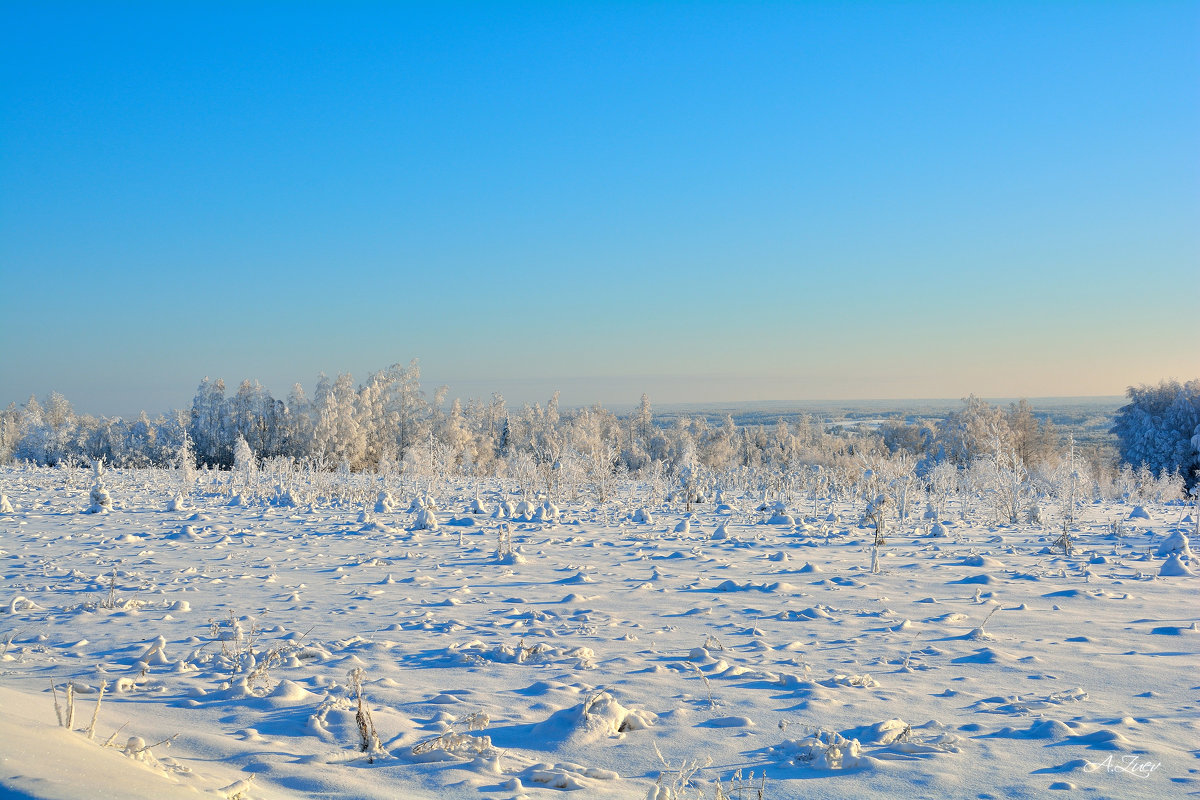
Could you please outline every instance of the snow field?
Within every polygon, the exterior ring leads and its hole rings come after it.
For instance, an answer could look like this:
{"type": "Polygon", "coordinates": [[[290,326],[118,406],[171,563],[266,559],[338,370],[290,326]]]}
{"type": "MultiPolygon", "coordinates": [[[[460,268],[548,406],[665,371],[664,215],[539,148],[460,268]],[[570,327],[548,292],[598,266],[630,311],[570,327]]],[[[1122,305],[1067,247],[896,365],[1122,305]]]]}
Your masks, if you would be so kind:
{"type": "Polygon", "coordinates": [[[581,798],[716,797],[716,782],[766,774],[765,797],[1038,796],[1060,788],[1096,797],[1163,797],[1197,791],[1197,587],[1187,507],[1087,504],[1076,515],[1071,556],[1053,546],[1061,523],[997,525],[952,500],[942,519],[892,520],[872,574],[873,527],[860,526],[864,503],[838,499],[759,510],[761,498],[724,493],[719,504],[649,506],[634,487],[600,509],[584,501],[527,502],[494,483],[452,486],[434,500],[380,484],[354,501],[274,502],[181,486],[171,472],[111,470],[103,475],[110,507],[98,510],[84,471],[8,469],[2,487],[14,510],[0,513],[0,786],[20,797],[140,797],[549,798],[574,789],[581,798]],[[70,731],[59,724],[70,686],[74,715],[70,731]]]}

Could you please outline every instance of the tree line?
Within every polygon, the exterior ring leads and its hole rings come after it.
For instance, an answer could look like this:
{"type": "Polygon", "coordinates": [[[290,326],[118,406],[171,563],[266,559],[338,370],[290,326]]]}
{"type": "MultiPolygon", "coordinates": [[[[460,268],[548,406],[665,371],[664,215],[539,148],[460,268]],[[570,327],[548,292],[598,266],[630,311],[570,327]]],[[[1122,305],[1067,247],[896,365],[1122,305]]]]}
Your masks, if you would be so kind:
{"type": "Polygon", "coordinates": [[[1200,380],[1129,388],[1129,402],[1115,416],[1116,453],[1080,451],[1025,401],[998,408],[972,395],[955,411],[940,420],[892,420],[862,428],[831,426],[804,414],[770,425],[740,426],[729,416],[715,426],[701,417],[678,417],[668,424],[657,423],[647,396],[630,414],[618,415],[600,406],[560,410],[557,393],[545,403],[510,408],[502,396],[447,403],[444,386],[430,396],[422,389],[416,361],[378,371],[357,385],[351,375],[320,376],[310,399],[298,383],[280,400],[255,381],[244,381],[230,394],[223,380],[204,378],[189,408],[151,419],[144,412],[133,420],[76,414],[66,398],[57,393],[0,411],[0,460],[59,466],[101,460],[113,466],[178,466],[181,458],[215,469],[232,468],[240,445],[259,462],[285,458],[317,468],[372,472],[437,471],[444,474],[497,475],[546,482],[577,471],[593,482],[606,476],[663,474],[676,477],[683,470],[757,470],[793,473],[807,466],[861,471],[870,459],[898,460],[926,480],[940,464],[966,470],[976,463],[1004,461],[1027,472],[1057,468],[1068,461],[1097,475],[1119,473],[1121,465],[1146,470],[1152,478],[1174,475],[1194,486],[1200,461],[1200,380]]]}

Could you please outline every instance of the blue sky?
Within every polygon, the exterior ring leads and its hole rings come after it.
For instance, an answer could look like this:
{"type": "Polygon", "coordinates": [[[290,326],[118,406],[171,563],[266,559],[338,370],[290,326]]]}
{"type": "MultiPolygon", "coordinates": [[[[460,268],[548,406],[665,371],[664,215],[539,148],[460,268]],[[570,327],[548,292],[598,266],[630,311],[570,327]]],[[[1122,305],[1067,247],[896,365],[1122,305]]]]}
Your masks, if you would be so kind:
{"type": "Polygon", "coordinates": [[[0,321],[0,404],[57,389],[83,411],[124,414],[187,405],[202,376],[257,379],[283,397],[291,383],[348,370],[356,376],[419,357],[426,386],[448,383],[453,395],[543,399],[560,387],[565,405],[632,402],[645,390],[656,402],[1120,394],[1129,384],[1200,375],[1196,327],[1200,292],[1200,3],[885,3],[71,4],[3,2],[0,29],[0,260],[5,302],[0,321]]]}

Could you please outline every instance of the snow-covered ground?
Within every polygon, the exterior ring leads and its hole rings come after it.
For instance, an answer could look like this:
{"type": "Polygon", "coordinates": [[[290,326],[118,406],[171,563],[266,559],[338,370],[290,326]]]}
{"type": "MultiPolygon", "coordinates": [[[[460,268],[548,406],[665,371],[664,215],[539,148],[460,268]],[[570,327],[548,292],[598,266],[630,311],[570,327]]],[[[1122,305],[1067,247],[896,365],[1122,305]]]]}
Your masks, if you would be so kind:
{"type": "Polygon", "coordinates": [[[761,496],[724,497],[725,503],[646,508],[653,521],[634,522],[638,495],[622,490],[616,503],[560,502],[560,511],[507,520],[494,514],[498,502],[520,500],[485,484],[478,493],[483,513],[469,513],[477,488],[441,491],[434,530],[411,530],[419,514],[395,485],[396,509],[374,511],[375,499],[287,507],[197,491],[171,511],[178,484],[171,472],[131,471],[106,474],[111,513],[82,513],[94,500],[85,471],[8,469],[0,482],[14,509],[0,517],[0,796],[59,798],[215,796],[254,798],[551,798],[568,789],[585,798],[702,797],[755,797],[765,773],[765,797],[1043,797],[1051,790],[1092,798],[1182,797],[1200,792],[1199,581],[1186,561],[1157,553],[1172,533],[1193,531],[1188,507],[1162,504],[1131,520],[1131,504],[1088,504],[1079,511],[1072,556],[1052,546],[1062,524],[997,526],[968,504],[952,503],[940,537],[923,518],[891,523],[876,575],[871,572],[872,530],[858,526],[862,504],[807,500],[767,525],[761,496]]]}

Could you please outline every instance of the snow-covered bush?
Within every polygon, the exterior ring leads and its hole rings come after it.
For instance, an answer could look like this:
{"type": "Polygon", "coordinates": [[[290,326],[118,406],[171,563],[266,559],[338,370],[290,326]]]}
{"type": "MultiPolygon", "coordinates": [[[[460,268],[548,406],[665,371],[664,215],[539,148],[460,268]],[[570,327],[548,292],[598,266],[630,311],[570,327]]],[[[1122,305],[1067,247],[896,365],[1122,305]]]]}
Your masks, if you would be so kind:
{"type": "Polygon", "coordinates": [[[439,525],[435,511],[429,508],[421,508],[416,515],[412,527],[413,530],[430,530],[434,531],[438,530],[439,525]]]}

